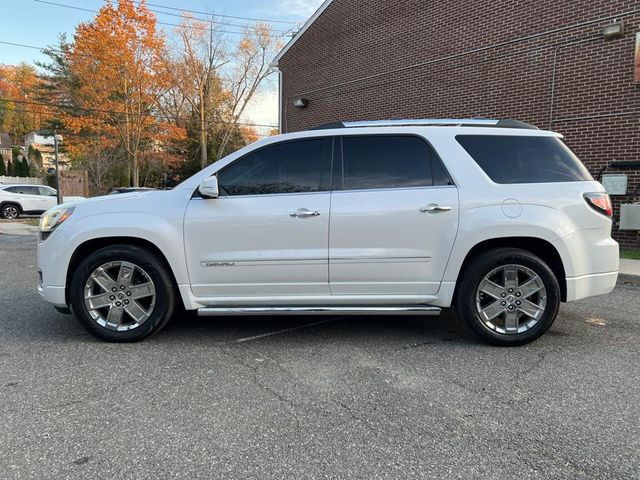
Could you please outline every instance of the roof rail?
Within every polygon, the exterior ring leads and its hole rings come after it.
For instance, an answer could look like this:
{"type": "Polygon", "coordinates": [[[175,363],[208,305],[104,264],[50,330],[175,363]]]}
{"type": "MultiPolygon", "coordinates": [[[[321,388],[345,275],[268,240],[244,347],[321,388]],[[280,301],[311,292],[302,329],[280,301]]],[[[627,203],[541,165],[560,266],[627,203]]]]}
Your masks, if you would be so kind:
{"type": "Polygon", "coordinates": [[[484,119],[477,118],[473,119],[402,119],[382,120],[364,121],[332,122],[323,124],[311,129],[312,130],[365,127],[400,126],[464,126],[487,127],[512,128],[537,129],[537,127],[518,120],[506,119],[484,119]]]}

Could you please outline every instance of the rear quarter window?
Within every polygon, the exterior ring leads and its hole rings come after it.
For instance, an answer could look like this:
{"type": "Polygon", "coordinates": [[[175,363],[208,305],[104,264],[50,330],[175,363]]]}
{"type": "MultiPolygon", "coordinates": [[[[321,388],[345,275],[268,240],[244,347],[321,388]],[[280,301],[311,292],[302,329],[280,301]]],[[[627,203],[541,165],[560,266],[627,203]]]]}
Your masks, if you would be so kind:
{"type": "Polygon", "coordinates": [[[455,137],[459,143],[493,181],[500,184],[527,183],[538,183],[588,181],[594,180],[582,163],[561,140],[556,137],[492,135],[459,135],[455,137]]]}

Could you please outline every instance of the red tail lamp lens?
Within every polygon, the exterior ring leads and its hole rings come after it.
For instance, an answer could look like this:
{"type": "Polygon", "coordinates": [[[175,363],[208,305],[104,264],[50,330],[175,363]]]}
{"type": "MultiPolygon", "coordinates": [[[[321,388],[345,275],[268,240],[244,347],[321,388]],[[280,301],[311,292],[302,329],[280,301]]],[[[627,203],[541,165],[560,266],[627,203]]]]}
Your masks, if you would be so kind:
{"type": "Polygon", "coordinates": [[[613,215],[613,209],[611,200],[609,195],[605,193],[588,193],[584,195],[584,197],[588,204],[597,211],[611,218],[613,215]]]}

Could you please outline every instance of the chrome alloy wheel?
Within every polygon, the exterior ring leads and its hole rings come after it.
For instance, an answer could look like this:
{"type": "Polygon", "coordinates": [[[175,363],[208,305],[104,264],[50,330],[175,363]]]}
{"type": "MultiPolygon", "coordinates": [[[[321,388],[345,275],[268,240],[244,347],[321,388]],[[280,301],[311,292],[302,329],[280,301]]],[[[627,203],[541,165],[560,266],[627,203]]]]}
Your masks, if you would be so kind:
{"type": "Polygon", "coordinates": [[[153,282],[148,274],[141,268],[133,263],[121,261],[114,261],[102,265],[94,270],[87,280],[84,290],[84,303],[90,316],[101,326],[113,331],[125,331],[135,329],[147,321],[154,309],[156,298],[156,290],[153,282]]]}
{"type": "Polygon", "coordinates": [[[18,208],[12,205],[7,205],[3,210],[3,216],[7,219],[14,219],[18,218],[19,214],[19,212],[18,208]]]}
{"type": "Polygon", "coordinates": [[[486,275],[480,283],[476,291],[476,309],[479,316],[484,325],[494,331],[504,334],[517,334],[525,332],[539,322],[545,311],[547,300],[547,293],[542,279],[532,270],[522,265],[511,264],[496,268],[486,275]]]}

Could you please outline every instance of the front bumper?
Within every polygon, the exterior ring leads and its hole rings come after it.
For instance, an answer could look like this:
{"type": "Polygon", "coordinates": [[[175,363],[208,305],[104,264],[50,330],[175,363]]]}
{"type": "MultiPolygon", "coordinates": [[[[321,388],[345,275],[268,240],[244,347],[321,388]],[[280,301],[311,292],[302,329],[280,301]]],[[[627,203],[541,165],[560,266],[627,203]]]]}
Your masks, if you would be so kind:
{"type": "Polygon", "coordinates": [[[67,267],[69,263],[73,245],[70,245],[69,239],[65,234],[64,223],[43,241],[40,237],[37,248],[37,266],[39,273],[39,280],[37,290],[41,298],[57,307],[67,307],[65,286],[66,282],[67,267]]]}
{"type": "Polygon", "coordinates": [[[57,307],[64,308],[68,307],[66,302],[65,293],[65,286],[50,286],[39,284],[37,290],[41,298],[57,307]]]}

